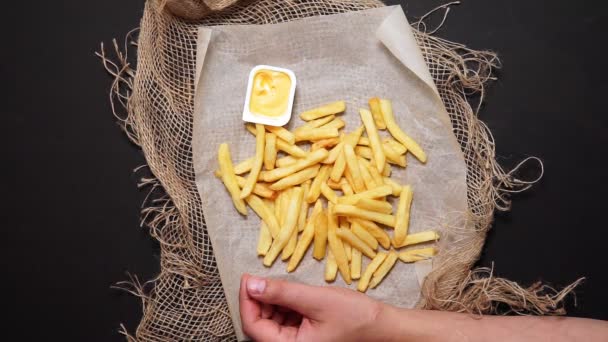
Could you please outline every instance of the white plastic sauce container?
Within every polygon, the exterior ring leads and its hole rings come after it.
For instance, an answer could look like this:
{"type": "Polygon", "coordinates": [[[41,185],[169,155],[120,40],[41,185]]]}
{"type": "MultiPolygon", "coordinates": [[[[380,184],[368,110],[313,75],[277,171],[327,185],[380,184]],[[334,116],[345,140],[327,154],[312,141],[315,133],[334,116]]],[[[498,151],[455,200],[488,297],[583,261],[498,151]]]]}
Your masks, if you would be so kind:
{"type": "Polygon", "coordinates": [[[282,126],[288,123],[291,117],[296,85],[296,78],[294,72],[288,69],[265,65],[256,65],[251,71],[249,75],[247,90],[243,112],[243,120],[247,122],[256,123],[273,126],[282,126]],[[251,111],[251,106],[252,92],[254,85],[254,80],[256,75],[262,70],[265,70],[283,73],[288,76],[291,82],[288,93],[286,109],[280,115],[268,116],[263,113],[256,113],[251,111]]]}

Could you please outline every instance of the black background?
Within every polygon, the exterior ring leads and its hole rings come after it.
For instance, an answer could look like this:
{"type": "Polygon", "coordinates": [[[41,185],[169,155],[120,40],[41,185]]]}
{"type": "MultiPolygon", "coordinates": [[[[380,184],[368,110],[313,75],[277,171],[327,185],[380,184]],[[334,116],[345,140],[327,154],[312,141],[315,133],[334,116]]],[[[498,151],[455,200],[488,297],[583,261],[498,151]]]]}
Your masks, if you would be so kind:
{"type": "MultiPolygon", "coordinates": [[[[118,330],[121,321],[133,332],[141,313],[139,299],[109,287],[126,278],[127,270],[147,281],[159,271],[159,247],[139,225],[139,209],[145,193],[136,187],[138,177],[130,171],[144,162],[142,152],[127,139],[111,115],[107,94],[111,81],[94,55],[101,41],[108,43],[138,25],[143,6],[143,1],[16,1],[4,5],[0,62],[2,165],[3,182],[1,219],[3,232],[0,254],[5,332],[26,339],[59,337],[63,340],[121,340],[118,330]]],[[[508,169],[530,155],[541,157],[547,170],[542,181],[526,194],[516,196],[511,213],[499,213],[479,264],[495,267],[495,274],[528,284],[541,279],[559,288],[584,275],[588,279],[577,290],[577,307],[571,298],[568,303],[570,315],[608,319],[606,243],[605,168],[608,121],[604,107],[607,90],[604,52],[606,13],[598,1],[499,1],[467,0],[453,9],[439,35],[477,49],[490,49],[498,52],[504,66],[490,90],[481,115],[496,137],[498,160],[508,169]]],[[[425,13],[441,1],[412,1],[403,5],[410,20],[425,13]]],[[[532,176],[538,170],[530,169],[521,176],[532,176]]]]}

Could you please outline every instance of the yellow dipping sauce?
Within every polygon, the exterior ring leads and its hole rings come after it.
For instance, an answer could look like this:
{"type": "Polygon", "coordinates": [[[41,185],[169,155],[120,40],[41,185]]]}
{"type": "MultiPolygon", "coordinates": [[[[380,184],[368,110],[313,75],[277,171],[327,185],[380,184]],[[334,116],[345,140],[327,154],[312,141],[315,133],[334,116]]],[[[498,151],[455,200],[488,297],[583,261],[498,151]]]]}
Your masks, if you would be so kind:
{"type": "Polygon", "coordinates": [[[291,84],[291,80],[287,73],[263,69],[257,72],[254,76],[249,105],[251,112],[255,114],[272,117],[276,117],[284,114],[288,106],[291,84]]]}

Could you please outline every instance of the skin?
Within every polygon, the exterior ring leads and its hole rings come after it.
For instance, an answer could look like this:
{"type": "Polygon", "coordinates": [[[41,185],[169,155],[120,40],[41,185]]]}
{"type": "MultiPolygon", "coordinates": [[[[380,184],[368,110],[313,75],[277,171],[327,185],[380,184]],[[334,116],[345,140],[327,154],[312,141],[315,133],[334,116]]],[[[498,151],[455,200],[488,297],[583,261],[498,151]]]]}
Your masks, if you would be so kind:
{"type": "Polygon", "coordinates": [[[608,334],[608,322],[588,319],[563,317],[499,316],[484,316],[480,318],[465,314],[413,309],[403,309],[378,302],[361,293],[346,288],[310,286],[281,280],[257,277],[246,274],[242,276],[239,296],[241,320],[245,334],[256,341],[463,341],[549,341],[553,342],[570,341],[605,341],[608,334]]]}

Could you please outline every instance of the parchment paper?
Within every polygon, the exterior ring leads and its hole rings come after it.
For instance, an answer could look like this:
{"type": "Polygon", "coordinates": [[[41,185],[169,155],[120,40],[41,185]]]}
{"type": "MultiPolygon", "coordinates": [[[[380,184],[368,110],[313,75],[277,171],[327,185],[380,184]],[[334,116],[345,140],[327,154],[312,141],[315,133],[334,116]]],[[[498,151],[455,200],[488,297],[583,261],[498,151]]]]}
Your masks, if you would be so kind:
{"type": "MultiPolygon", "coordinates": [[[[308,252],[295,272],[287,274],[286,264],[278,259],[271,268],[264,267],[256,252],[260,221],[252,210],[247,217],[238,215],[223,185],[213,174],[218,167],[217,152],[220,143],[225,142],[229,144],[234,164],[254,155],[255,138],[245,130],[241,119],[249,70],[260,63],[288,68],[294,71],[298,81],[292,119],[287,129],[303,124],[297,114],[307,109],[341,99],[347,102],[347,110],[341,117],[347,122],[346,131],[351,131],[361,124],[358,108],[367,108],[367,101],[372,95],[391,99],[398,124],[421,145],[428,155],[428,162],[424,166],[409,154],[407,169],[393,168],[393,178],[403,184],[411,184],[414,190],[414,199],[411,211],[410,232],[441,228],[440,224],[447,215],[464,217],[467,207],[464,157],[453,134],[451,124],[401,7],[392,6],[337,15],[316,17],[274,25],[221,26],[199,29],[197,64],[200,68],[195,101],[193,148],[194,169],[208,230],[238,338],[243,339],[238,308],[238,291],[240,276],[245,272],[261,276],[285,278],[315,285],[325,285],[323,278],[324,262],[315,261],[308,252]]],[[[372,297],[401,307],[413,307],[420,298],[420,283],[432,267],[432,262],[409,264],[399,262],[379,287],[366,293],[372,297]]],[[[334,285],[347,286],[339,276],[334,285]]],[[[370,262],[364,257],[363,268],[370,262]]]]}

